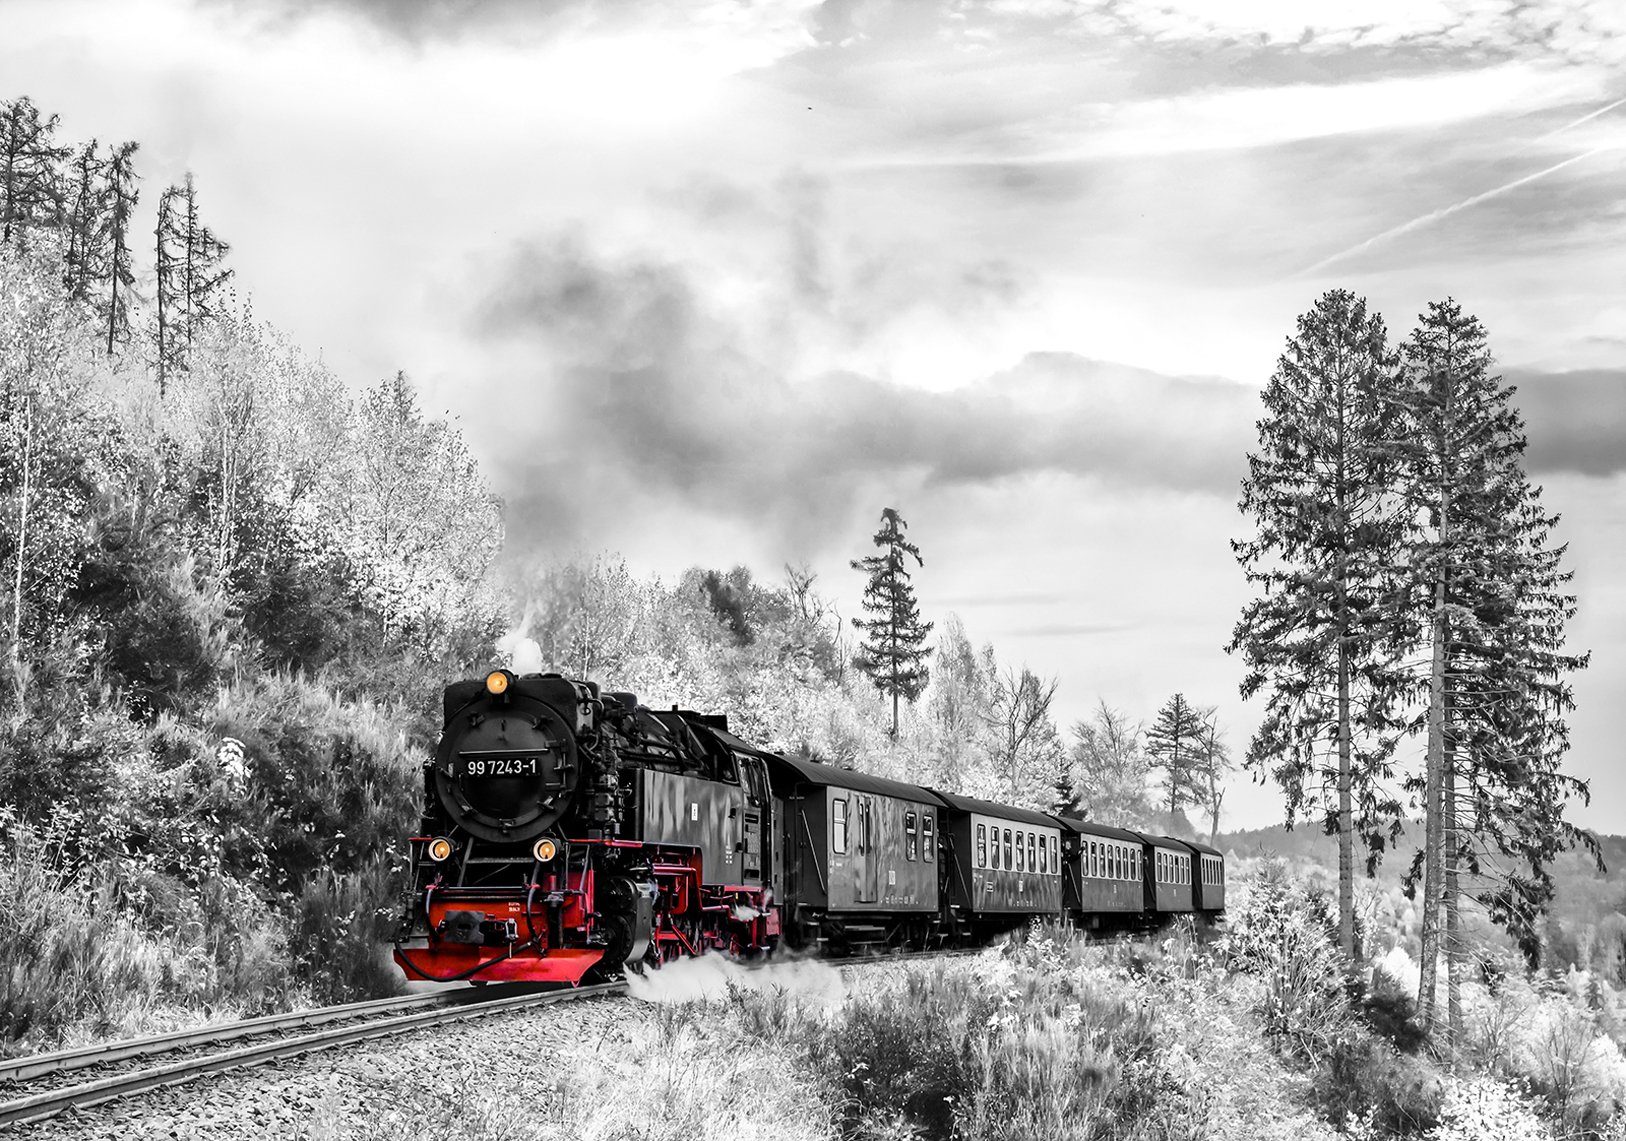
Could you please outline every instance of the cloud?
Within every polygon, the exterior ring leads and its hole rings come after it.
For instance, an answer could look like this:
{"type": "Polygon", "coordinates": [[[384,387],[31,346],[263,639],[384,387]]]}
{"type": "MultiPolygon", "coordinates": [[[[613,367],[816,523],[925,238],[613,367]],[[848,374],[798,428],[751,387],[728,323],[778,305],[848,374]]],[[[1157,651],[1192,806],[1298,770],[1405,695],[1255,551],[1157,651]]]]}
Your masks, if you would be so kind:
{"type": "Polygon", "coordinates": [[[1006,371],[952,391],[924,391],[847,370],[795,378],[746,313],[719,308],[699,276],[669,261],[595,257],[575,239],[521,246],[492,268],[485,297],[473,317],[475,335],[497,350],[506,376],[490,385],[503,421],[481,429],[511,508],[511,529],[520,545],[588,533],[595,513],[700,511],[774,530],[806,547],[852,514],[864,497],[930,487],[982,486],[1042,472],[1064,472],[1104,482],[1234,496],[1258,403],[1254,390],[1225,382],[1175,378],[1062,353],[1033,353],[1006,371]]]}
{"type": "Polygon", "coordinates": [[[1537,476],[1560,472],[1601,478],[1626,471],[1626,367],[1549,373],[1510,369],[1503,372],[1504,380],[1517,388],[1514,403],[1523,415],[1526,424],[1528,469],[1537,476]]]}

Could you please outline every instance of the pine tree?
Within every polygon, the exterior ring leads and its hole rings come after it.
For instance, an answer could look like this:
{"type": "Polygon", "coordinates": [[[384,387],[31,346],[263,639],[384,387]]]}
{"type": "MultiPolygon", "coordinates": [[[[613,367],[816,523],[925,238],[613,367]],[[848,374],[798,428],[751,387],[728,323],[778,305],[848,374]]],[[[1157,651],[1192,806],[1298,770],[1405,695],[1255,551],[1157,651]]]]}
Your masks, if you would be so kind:
{"type": "Polygon", "coordinates": [[[128,342],[130,335],[129,308],[134,289],[134,278],[130,241],[130,221],[139,197],[133,166],[133,157],[139,147],[136,142],[125,142],[110,150],[106,163],[104,192],[108,211],[105,323],[107,353],[112,356],[117,343],[128,342]]]}
{"type": "Polygon", "coordinates": [[[1180,693],[1176,693],[1159,711],[1151,727],[1147,730],[1145,748],[1152,768],[1163,770],[1167,811],[1172,819],[1183,805],[1201,803],[1199,764],[1206,734],[1202,716],[1180,693]]]}
{"type": "Polygon", "coordinates": [[[1241,695],[1268,694],[1265,714],[1244,760],[1249,768],[1269,771],[1286,794],[1289,825],[1300,814],[1318,814],[1325,830],[1339,841],[1339,943],[1348,963],[1354,963],[1354,841],[1358,835],[1366,848],[1368,871],[1399,833],[1402,807],[1386,783],[1399,733],[1397,709],[1405,684],[1387,648],[1398,638],[1393,574],[1407,530],[1407,515],[1392,491],[1396,462],[1392,427],[1400,413],[1395,364],[1382,319],[1346,290],[1324,294],[1301,318],[1262,396],[1266,409],[1238,508],[1256,522],[1255,538],[1233,542],[1233,550],[1259,595],[1245,607],[1227,650],[1242,653],[1247,666],[1241,695]]]}
{"type": "Polygon", "coordinates": [[[930,677],[926,661],[933,649],[924,643],[934,624],[920,620],[906,559],[913,558],[918,567],[924,565],[917,546],[904,537],[907,524],[894,508],[888,507],[882,511],[881,526],[872,540],[883,553],[851,561],[851,567],[869,575],[861,606],[870,617],[852,619],[853,626],[865,633],[853,662],[892,703],[891,736],[897,737],[899,698],[913,702],[924,690],[930,677]]]}
{"type": "Polygon", "coordinates": [[[111,221],[106,181],[107,162],[98,155],[97,140],[91,139],[75,153],[72,164],[67,206],[64,219],[68,240],[63,267],[64,285],[71,300],[88,303],[93,288],[108,274],[111,257],[108,247],[111,221]]]}
{"type": "Polygon", "coordinates": [[[234,272],[219,265],[231,246],[218,238],[200,219],[193,176],[188,172],[182,185],[167,187],[160,197],[156,235],[157,301],[156,326],[156,369],[161,393],[166,392],[170,378],[185,368],[198,333],[216,316],[219,292],[234,272]]]}
{"type": "Polygon", "coordinates": [[[1529,955],[1539,946],[1538,917],[1553,895],[1548,865],[1556,853],[1579,842],[1597,852],[1595,841],[1562,818],[1568,795],[1587,796],[1586,784],[1559,770],[1568,739],[1563,715],[1574,703],[1564,675],[1587,664],[1587,656],[1563,653],[1563,627],[1576,608],[1560,564],[1565,549],[1547,546],[1558,517],[1547,514],[1522,470],[1523,424],[1493,366],[1484,326],[1451,299],[1431,304],[1405,347],[1408,416],[1404,490],[1421,524],[1408,563],[1415,607],[1429,646],[1426,767],[1422,781],[1412,784],[1425,804],[1425,842],[1409,881],[1421,871],[1424,889],[1419,1013],[1426,1027],[1434,1022],[1442,904],[1448,969],[1448,1047],[1453,1049],[1461,1031],[1460,983],[1465,966],[1459,907],[1461,874],[1495,873],[1478,897],[1493,918],[1507,926],[1529,955]]]}
{"type": "Polygon", "coordinates": [[[54,225],[60,216],[63,196],[56,165],[68,155],[68,148],[57,145],[53,139],[60,119],[56,114],[43,119],[30,99],[24,97],[12,102],[0,102],[0,242],[16,242],[19,248],[27,248],[29,230],[54,225]]]}

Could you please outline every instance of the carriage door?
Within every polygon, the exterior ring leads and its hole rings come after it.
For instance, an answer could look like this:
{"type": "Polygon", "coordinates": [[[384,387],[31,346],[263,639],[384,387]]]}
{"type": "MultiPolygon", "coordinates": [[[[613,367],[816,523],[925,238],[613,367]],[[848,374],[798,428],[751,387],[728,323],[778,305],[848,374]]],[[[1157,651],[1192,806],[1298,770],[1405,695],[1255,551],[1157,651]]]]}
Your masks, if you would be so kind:
{"type": "Polygon", "coordinates": [[[872,903],[877,900],[880,869],[879,839],[874,816],[874,797],[856,798],[858,805],[857,833],[862,854],[858,878],[858,903],[872,903]]]}
{"type": "Polygon", "coordinates": [[[770,864],[770,853],[767,846],[770,829],[763,826],[771,811],[771,803],[764,761],[759,757],[736,754],[741,774],[745,801],[743,817],[743,835],[741,839],[743,856],[742,879],[747,882],[766,882],[766,869],[770,864]]]}

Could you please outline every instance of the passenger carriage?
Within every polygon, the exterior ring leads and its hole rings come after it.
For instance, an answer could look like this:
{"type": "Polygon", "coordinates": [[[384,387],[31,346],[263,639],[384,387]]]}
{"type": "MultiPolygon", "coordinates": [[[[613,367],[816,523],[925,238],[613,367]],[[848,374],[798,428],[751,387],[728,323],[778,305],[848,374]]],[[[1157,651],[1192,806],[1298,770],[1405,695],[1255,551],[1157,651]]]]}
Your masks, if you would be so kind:
{"type": "Polygon", "coordinates": [[[1171,837],[1155,837],[1142,835],[1145,845],[1146,877],[1145,881],[1146,905],[1149,913],[1160,914],[1192,913],[1196,909],[1193,878],[1194,852],[1188,845],[1171,837]]]}
{"type": "Polygon", "coordinates": [[[922,940],[935,923],[939,909],[938,845],[941,802],[929,790],[833,766],[793,758],[775,757],[770,763],[774,790],[785,806],[786,877],[782,900],[788,928],[802,945],[833,944],[840,947],[922,940]]]}
{"type": "Polygon", "coordinates": [[[959,935],[978,934],[1012,928],[1037,915],[1059,915],[1062,904],[1061,826],[1044,814],[933,790],[946,807],[944,829],[948,842],[945,894],[949,914],[959,935]]]}
{"type": "Polygon", "coordinates": [[[1175,841],[1190,852],[1191,860],[1191,885],[1193,910],[1209,915],[1223,911],[1225,904],[1225,878],[1223,857],[1219,850],[1199,841],[1175,841]]]}
{"type": "Polygon", "coordinates": [[[1123,924],[1126,920],[1138,919],[1147,908],[1144,869],[1146,845],[1142,837],[1135,832],[1071,817],[1056,817],[1065,826],[1062,836],[1063,877],[1063,904],[1070,917],[1079,927],[1092,928],[1123,924]]]}

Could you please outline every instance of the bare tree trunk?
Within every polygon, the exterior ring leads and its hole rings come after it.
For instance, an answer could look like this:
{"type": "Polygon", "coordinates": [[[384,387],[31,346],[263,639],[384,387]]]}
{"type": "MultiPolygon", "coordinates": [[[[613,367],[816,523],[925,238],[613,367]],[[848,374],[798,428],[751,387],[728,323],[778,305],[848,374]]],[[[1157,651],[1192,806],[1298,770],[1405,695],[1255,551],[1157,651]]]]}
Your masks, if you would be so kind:
{"type": "Polygon", "coordinates": [[[1458,1049],[1462,1038],[1462,1010],[1460,989],[1465,966],[1465,948],[1461,932],[1459,906],[1459,858],[1455,795],[1455,744],[1449,744],[1443,751],[1442,780],[1442,830],[1444,875],[1445,945],[1448,979],[1447,1051],[1451,1067],[1455,1068],[1458,1049]]]}
{"type": "Polygon", "coordinates": [[[23,478],[19,508],[18,536],[14,585],[13,626],[11,648],[11,656],[16,684],[21,687],[20,659],[21,615],[26,559],[26,546],[31,494],[32,440],[32,394],[25,394],[23,414],[23,478]]]}
{"type": "Polygon", "coordinates": [[[1442,819],[1441,815],[1444,737],[1444,699],[1447,626],[1445,610],[1445,582],[1442,574],[1436,581],[1432,639],[1433,649],[1430,675],[1425,797],[1424,901],[1422,919],[1421,975],[1418,1001],[1419,1019],[1426,1031],[1433,1028],[1439,947],[1439,915],[1441,896],[1442,819]]]}
{"type": "Polygon", "coordinates": [[[1338,649],[1338,814],[1339,906],[1339,945],[1345,960],[1345,972],[1354,972],[1359,960],[1359,949],[1356,945],[1354,925],[1354,879],[1351,786],[1352,776],[1351,761],[1349,647],[1344,639],[1340,638],[1338,649]]]}

